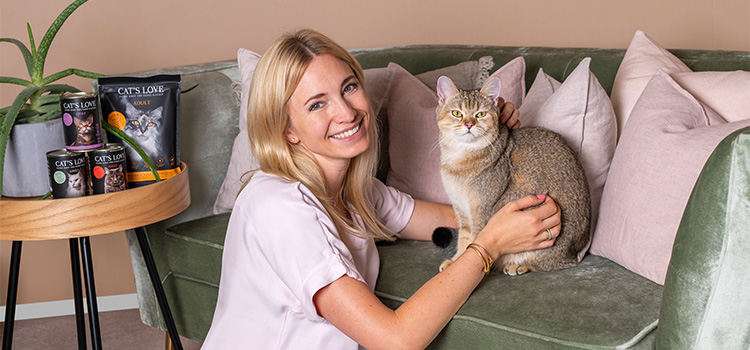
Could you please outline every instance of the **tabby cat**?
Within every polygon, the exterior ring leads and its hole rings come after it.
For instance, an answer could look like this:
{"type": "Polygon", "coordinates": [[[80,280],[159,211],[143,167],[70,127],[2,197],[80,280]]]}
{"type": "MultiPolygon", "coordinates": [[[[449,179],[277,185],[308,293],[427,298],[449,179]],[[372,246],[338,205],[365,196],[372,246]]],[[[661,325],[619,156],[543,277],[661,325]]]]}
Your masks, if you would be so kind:
{"type": "Polygon", "coordinates": [[[550,271],[577,266],[579,262],[578,254],[589,244],[590,203],[589,192],[584,172],[572,151],[558,134],[543,128],[526,127],[510,130],[499,121],[499,108],[497,104],[500,90],[500,82],[498,78],[487,79],[480,91],[460,91],[448,77],[439,77],[437,85],[439,104],[436,110],[440,133],[439,142],[441,153],[441,174],[443,183],[459,221],[457,251],[452,259],[444,261],[440,267],[441,271],[463,253],[495,212],[509,201],[531,194],[546,194],[552,197],[560,207],[562,220],[561,232],[552,247],[540,250],[502,256],[494,266],[509,275],[518,275],[531,271],[550,271]]]}
{"type": "Polygon", "coordinates": [[[71,146],[82,146],[93,145],[96,141],[96,132],[94,128],[94,124],[93,115],[89,115],[85,120],[82,120],[74,117],[73,120],[76,128],[77,134],[77,138],[71,146]]]}
{"type": "Polygon", "coordinates": [[[126,178],[122,163],[115,168],[111,169],[107,167],[104,167],[105,172],[104,189],[105,193],[117,192],[125,190],[127,185],[126,178]]]}

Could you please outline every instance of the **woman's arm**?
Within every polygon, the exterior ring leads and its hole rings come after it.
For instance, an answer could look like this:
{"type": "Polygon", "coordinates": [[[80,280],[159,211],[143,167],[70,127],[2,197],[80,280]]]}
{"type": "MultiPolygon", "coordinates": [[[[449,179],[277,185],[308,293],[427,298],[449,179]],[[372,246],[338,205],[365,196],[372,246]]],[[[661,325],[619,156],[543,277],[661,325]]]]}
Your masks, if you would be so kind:
{"type": "MultiPolygon", "coordinates": [[[[313,297],[318,314],[363,346],[369,349],[423,349],[429,344],[463,304],[484,276],[482,259],[474,252],[469,250],[426,283],[396,310],[392,310],[383,304],[364,283],[350,277],[344,276],[319,290],[313,297]]],[[[488,250],[494,259],[504,254],[550,247],[555,239],[547,240],[546,227],[559,227],[559,211],[555,203],[548,197],[527,196],[518,200],[510,202],[497,213],[475,241],[488,250]],[[546,204],[530,210],[522,210],[542,203],[546,204]]]]}
{"type": "Polygon", "coordinates": [[[406,239],[427,241],[431,240],[433,231],[438,227],[458,227],[457,219],[453,210],[452,206],[448,205],[418,200],[415,200],[415,206],[411,217],[407,225],[399,234],[399,238],[406,239]]]}

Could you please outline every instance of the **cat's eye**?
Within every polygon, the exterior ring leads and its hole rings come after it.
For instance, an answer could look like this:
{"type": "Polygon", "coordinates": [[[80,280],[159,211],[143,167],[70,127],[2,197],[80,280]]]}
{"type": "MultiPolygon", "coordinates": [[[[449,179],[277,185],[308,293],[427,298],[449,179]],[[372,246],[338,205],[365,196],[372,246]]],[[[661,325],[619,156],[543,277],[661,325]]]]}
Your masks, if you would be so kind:
{"type": "Polygon", "coordinates": [[[155,126],[154,125],[154,123],[153,122],[150,122],[146,125],[149,127],[155,126]]]}
{"type": "Polygon", "coordinates": [[[452,110],[451,112],[452,116],[457,118],[461,118],[463,117],[463,113],[461,111],[457,110],[452,110]]]}
{"type": "Polygon", "coordinates": [[[139,121],[133,121],[132,123],[137,126],[140,124],[139,121]]]}
{"type": "Polygon", "coordinates": [[[478,112],[475,116],[477,117],[475,118],[481,118],[485,117],[487,113],[484,111],[480,111],[482,112],[478,112]]]}

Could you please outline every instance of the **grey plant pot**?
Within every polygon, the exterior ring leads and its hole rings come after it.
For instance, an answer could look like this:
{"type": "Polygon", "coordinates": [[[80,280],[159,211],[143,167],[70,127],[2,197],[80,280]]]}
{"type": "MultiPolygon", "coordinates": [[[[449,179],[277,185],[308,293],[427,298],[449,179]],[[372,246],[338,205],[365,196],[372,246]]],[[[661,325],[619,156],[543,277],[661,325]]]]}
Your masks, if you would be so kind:
{"type": "Polygon", "coordinates": [[[11,133],[5,157],[3,180],[2,195],[9,197],[34,197],[46,194],[50,189],[46,157],[48,151],[64,148],[64,140],[61,118],[49,121],[27,124],[19,124],[14,126],[11,133]]]}

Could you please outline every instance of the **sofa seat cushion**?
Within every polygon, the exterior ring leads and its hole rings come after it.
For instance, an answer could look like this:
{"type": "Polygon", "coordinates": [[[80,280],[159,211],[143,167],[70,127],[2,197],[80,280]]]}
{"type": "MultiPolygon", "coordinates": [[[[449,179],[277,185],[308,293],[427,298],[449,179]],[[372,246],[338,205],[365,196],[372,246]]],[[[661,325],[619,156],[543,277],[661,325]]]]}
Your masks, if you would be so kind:
{"type": "Polygon", "coordinates": [[[221,271],[221,265],[224,241],[230,214],[226,213],[182,223],[171,227],[166,230],[166,248],[170,269],[173,275],[179,278],[189,279],[218,288],[221,271]]]}
{"type": "MultiPolygon", "coordinates": [[[[494,271],[483,281],[445,329],[432,344],[430,348],[466,349],[653,349],[663,287],[629,271],[603,257],[587,255],[578,267],[555,272],[535,272],[513,278],[494,271]]],[[[453,253],[436,248],[431,242],[399,241],[393,243],[380,243],[378,247],[381,258],[380,276],[375,289],[378,296],[385,304],[395,309],[400,305],[430,278],[437,273],[439,264],[453,253]]]]}

